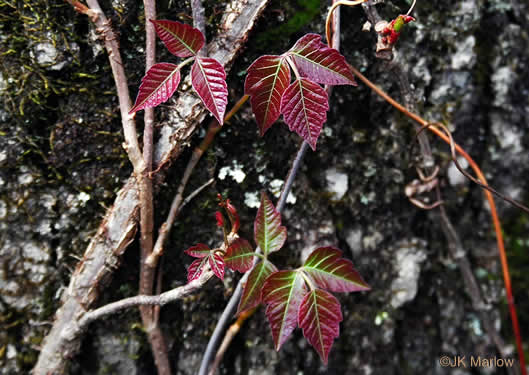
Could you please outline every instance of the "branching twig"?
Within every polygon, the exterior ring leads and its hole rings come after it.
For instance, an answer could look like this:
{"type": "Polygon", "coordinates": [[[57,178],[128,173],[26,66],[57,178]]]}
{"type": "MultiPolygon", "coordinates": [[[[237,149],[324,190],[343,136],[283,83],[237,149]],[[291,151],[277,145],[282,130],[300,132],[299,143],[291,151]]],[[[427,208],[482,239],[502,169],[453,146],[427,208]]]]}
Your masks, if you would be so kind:
{"type": "MultiPolygon", "coordinates": [[[[145,175],[141,176],[143,187],[140,191],[140,246],[141,250],[139,295],[153,295],[156,279],[161,284],[161,269],[157,279],[156,272],[157,264],[150,264],[146,262],[153,249],[154,206],[152,180],[149,176],[152,170],[153,150],[154,108],[146,108],[144,112],[143,156],[146,168],[145,175]]],[[[159,311],[151,306],[140,306],[141,318],[149,340],[157,369],[159,375],[171,375],[171,371],[166,343],[160,328],[158,319],[159,311]]],[[[144,5],[146,34],[146,72],[155,64],[156,56],[155,52],[156,42],[156,35],[154,27],[150,20],[156,19],[156,8],[154,0],[143,0],[144,5]]],[[[161,285],[157,285],[157,290],[161,290],[161,285]]]]}
{"type": "MultiPolygon", "coordinates": [[[[187,165],[174,198],[171,205],[167,219],[160,228],[157,240],[152,253],[145,261],[149,264],[156,264],[158,258],[162,255],[165,242],[169,235],[172,227],[180,210],[183,206],[183,195],[185,188],[194,169],[204,153],[209,147],[213,141],[216,134],[220,131],[221,127],[217,120],[212,120],[209,126],[205,137],[199,146],[194,149],[191,157],[187,165]]],[[[228,122],[231,118],[247,100],[249,96],[243,96],[225,116],[224,121],[228,122]]]]}
{"type": "MultiPolygon", "coordinates": [[[[464,175],[468,177],[466,172],[459,168],[456,156],[456,151],[465,158],[478,177],[477,179],[472,178],[470,179],[483,188],[490,207],[492,219],[496,235],[508,302],[514,334],[515,334],[521,370],[524,375],[526,375],[525,362],[519,326],[517,314],[512,295],[511,283],[500,222],[497,213],[495,203],[490,191],[495,192],[488,184],[480,168],[474,161],[459,145],[455,144],[448,131],[448,136],[443,131],[428,125],[430,124],[415,113],[415,102],[411,100],[412,96],[409,84],[398,63],[392,62],[393,66],[392,70],[396,73],[399,85],[407,108],[398,103],[364,76],[356,69],[352,67],[352,72],[370,88],[376,93],[405,115],[416,122],[419,126],[419,133],[423,132],[422,129],[427,128],[450,145],[452,152],[452,157],[458,167],[464,175]]],[[[433,160],[429,143],[425,135],[419,134],[419,143],[426,167],[433,166],[433,160]]],[[[363,7],[371,22],[375,24],[381,20],[375,8],[369,0],[363,7]]],[[[446,214],[443,225],[451,224],[446,214]]],[[[414,2],[408,13],[412,12],[415,2],[414,2]]],[[[491,335],[491,339],[495,339],[491,335]]],[[[441,209],[444,210],[441,204],[441,209]]]]}
{"type": "Polygon", "coordinates": [[[445,133],[449,140],[449,144],[451,153],[451,157],[454,164],[461,174],[482,188],[492,193],[501,199],[507,202],[517,208],[529,213],[529,207],[528,207],[504,194],[501,193],[495,189],[488,185],[484,184],[464,170],[457,159],[457,155],[455,145],[455,143],[451,134],[447,127],[440,123],[437,122],[433,123],[428,123],[418,131],[421,132],[431,127],[435,127],[445,133]]]}
{"type": "MultiPolygon", "coordinates": [[[[257,309],[253,309],[240,315],[237,320],[226,332],[220,346],[215,355],[215,358],[208,373],[208,367],[213,358],[216,349],[219,345],[220,339],[235,311],[242,294],[243,286],[246,282],[250,272],[249,270],[241,279],[219,319],[212,335],[208,343],[199,371],[199,375],[213,375],[221,361],[224,354],[233,339],[240,329],[245,320],[252,316],[257,309]]],[[[280,196],[276,205],[276,208],[280,213],[283,209],[304,156],[309,147],[308,143],[303,141],[299,149],[293,162],[282,189],[280,196]]],[[[328,40],[329,46],[338,50],[340,45],[340,14],[338,10],[334,10],[338,1],[333,0],[334,13],[334,17],[328,17],[332,22],[333,35],[328,40]]],[[[331,92],[332,86],[326,86],[325,88],[329,97],[331,92]]]]}
{"type": "Polygon", "coordinates": [[[183,298],[197,290],[207,283],[207,281],[214,275],[210,268],[202,273],[200,277],[184,285],[158,295],[140,295],[120,300],[106,305],[94,310],[85,313],[78,323],[78,329],[82,330],[86,329],[87,325],[108,315],[113,314],[130,307],[149,305],[152,306],[163,306],[167,304],[183,298]]]}
{"type": "Polygon", "coordinates": [[[117,90],[120,111],[124,133],[125,142],[124,147],[134,168],[134,172],[138,175],[144,173],[145,169],[145,165],[138,141],[134,116],[128,114],[131,107],[131,102],[126,75],[124,70],[119,47],[119,43],[116,35],[110,26],[110,22],[104,14],[97,0],[86,0],[91,11],[98,16],[92,18],[98,30],[102,35],[107,52],[117,90]]]}
{"type": "MultiPolygon", "coordinates": [[[[209,365],[214,357],[218,346],[223,336],[224,332],[235,312],[239,301],[242,294],[243,286],[246,282],[251,271],[251,270],[244,274],[242,278],[239,281],[232,295],[220,317],[209,341],[203,356],[199,371],[199,375],[207,375],[209,365]]],[[[292,185],[292,183],[296,175],[305,152],[309,146],[307,142],[303,141],[297,154],[293,164],[287,176],[287,180],[281,193],[276,209],[280,212],[284,206],[292,185]]],[[[258,247],[255,252],[260,252],[260,248],[258,247]]],[[[258,260],[256,256],[254,260],[258,260]]]]}
{"type": "MultiPolygon", "coordinates": [[[[492,194],[487,190],[483,190],[490,208],[490,213],[493,223],[501,264],[507,298],[514,334],[516,338],[516,343],[522,375],[526,375],[525,361],[519,324],[513,297],[512,291],[510,274],[508,264],[502,232],[501,225],[498,217],[497,210],[492,194]]],[[[418,123],[424,127],[430,123],[415,113],[411,112],[397,102],[363,75],[355,68],[351,66],[351,71],[363,82],[385,100],[409,118],[418,123]]],[[[481,183],[488,186],[485,176],[475,161],[456,143],[454,145],[455,149],[461,156],[465,158],[481,183]]],[[[450,139],[440,130],[434,127],[427,128],[446,143],[450,144],[450,139]]]]}
{"type": "MultiPolygon", "coordinates": [[[[114,270],[119,267],[121,256],[133,239],[136,233],[139,204],[136,179],[132,175],[117,194],[114,204],[107,212],[98,229],[97,234],[93,236],[85,251],[83,258],[72,275],[68,287],[61,297],[61,307],[57,310],[54,324],[43,342],[38,361],[32,373],[37,375],[62,374],[69,360],[74,357],[79,348],[79,340],[68,340],[63,333],[69,330],[83,314],[99,297],[104,280],[109,280],[114,270]]],[[[180,154],[207,112],[197,96],[185,91],[176,99],[175,108],[186,116],[173,116],[160,130],[160,136],[155,148],[155,164],[165,166],[157,175],[157,181],[163,181],[166,169],[180,154]]],[[[208,45],[209,55],[215,58],[228,70],[235,57],[244,45],[248,34],[269,1],[261,0],[249,2],[245,0],[230,0],[227,6],[231,11],[224,14],[219,26],[220,34],[208,45]]],[[[128,97],[127,85],[119,85],[118,92],[124,87],[126,95],[120,94],[120,99],[128,97]]],[[[112,55],[110,59],[113,69],[121,67],[121,60],[117,65],[112,55]]],[[[134,159],[144,163],[139,147],[134,159]]],[[[125,113],[122,121],[130,122],[134,120],[125,113]]],[[[126,139],[138,140],[126,131],[126,139]]],[[[106,39],[117,44],[114,34],[106,39]]],[[[101,11],[91,13],[96,17],[101,11]]]]}

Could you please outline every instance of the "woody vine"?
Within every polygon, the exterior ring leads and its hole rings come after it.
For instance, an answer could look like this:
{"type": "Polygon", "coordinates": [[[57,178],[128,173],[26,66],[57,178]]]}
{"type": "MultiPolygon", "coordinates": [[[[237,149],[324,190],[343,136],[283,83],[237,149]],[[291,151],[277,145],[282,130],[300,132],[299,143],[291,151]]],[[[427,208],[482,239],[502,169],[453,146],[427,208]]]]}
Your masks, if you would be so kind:
{"type": "MultiPolygon", "coordinates": [[[[237,211],[231,202],[221,197],[220,203],[229,219],[231,228],[221,211],[216,214],[217,222],[223,233],[222,245],[213,249],[200,243],[185,252],[196,259],[190,266],[188,276],[189,285],[200,287],[213,274],[223,279],[226,267],[248,274],[237,313],[247,312],[263,301],[267,306],[267,315],[277,350],[299,324],[306,338],[326,362],[342,316],[338,301],[329,292],[365,291],[370,288],[337,248],[327,247],[315,249],[302,267],[293,270],[279,271],[268,259],[268,255],[283,248],[286,237],[286,228],[281,225],[280,203],[275,207],[267,196],[263,194],[254,225],[255,248],[249,241],[239,237],[237,211]]],[[[337,51],[323,44],[318,34],[308,34],[298,40],[290,50],[279,56],[266,55],[258,59],[249,67],[245,85],[245,94],[249,97],[262,137],[282,115],[286,125],[303,138],[302,150],[310,147],[314,151],[329,108],[328,95],[322,85],[356,85],[355,76],[424,128],[449,144],[454,158],[457,152],[466,158],[477,176],[476,180],[485,188],[497,234],[510,310],[517,341],[521,370],[525,373],[524,358],[510,283],[502,237],[490,189],[479,167],[454,140],[441,124],[433,124],[404,108],[386,95],[346,61],[337,51]]],[[[172,21],[152,20],[152,25],[170,52],[184,60],[178,64],[160,63],[151,66],[142,81],[136,103],[128,108],[123,122],[130,121],[136,111],[154,107],[169,99],[178,88],[182,67],[192,63],[191,72],[192,86],[206,107],[222,126],[226,109],[228,93],[222,63],[199,54],[205,43],[203,33],[196,28],[172,21]]],[[[389,51],[397,41],[405,24],[414,20],[410,15],[399,15],[392,21],[378,28],[380,43],[389,51]]],[[[127,149],[135,167],[139,184],[145,183],[149,168],[145,169],[133,133],[127,136],[127,149]]],[[[119,309],[133,305],[161,305],[168,302],[159,298],[139,300],[120,305],[119,309]]],[[[151,251],[143,261],[147,267],[155,267],[161,252],[151,251]]],[[[339,1],[330,10],[328,20],[339,5],[358,5],[366,1],[339,1]]],[[[168,366],[161,357],[157,364],[160,373],[168,373],[168,366]]],[[[87,313],[85,321],[79,328],[93,320],[89,314],[100,316],[95,310],[87,313]]],[[[93,12],[94,6],[85,9],[77,5],[86,14],[95,18],[93,12]]],[[[154,334],[150,344],[164,346],[154,334]]],[[[212,125],[210,133],[214,134],[220,129],[212,125]]],[[[329,20],[327,26],[327,39],[331,36],[329,20]]],[[[146,321],[156,321],[146,314],[146,321]]],[[[145,217],[146,211],[142,208],[141,216],[145,217]]],[[[284,189],[282,198],[289,194],[284,189]]]]}

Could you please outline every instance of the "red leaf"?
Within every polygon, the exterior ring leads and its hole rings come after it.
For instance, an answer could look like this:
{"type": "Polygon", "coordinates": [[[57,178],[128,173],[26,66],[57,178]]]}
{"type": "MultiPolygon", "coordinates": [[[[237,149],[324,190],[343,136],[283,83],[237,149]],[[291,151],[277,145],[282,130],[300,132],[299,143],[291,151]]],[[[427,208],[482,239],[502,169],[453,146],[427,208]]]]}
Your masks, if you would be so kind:
{"type": "Polygon", "coordinates": [[[299,271],[279,271],[271,275],[266,281],[262,290],[262,299],[267,305],[266,314],[270,324],[276,349],[279,350],[282,345],[287,339],[297,326],[298,318],[298,311],[303,298],[307,290],[303,276],[299,271]]]}
{"type": "Polygon", "coordinates": [[[219,252],[215,251],[210,253],[209,258],[209,263],[212,270],[216,276],[222,280],[224,279],[225,268],[224,263],[223,255],[219,252]]]}
{"type": "Polygon", "coordinates": [[[136,101],[133,107],[129,112],[129,114],[136,112],[145,108],[150,108],[155,107],[161,103],[167,101],[174,93],[180,81],[180,73],[177,65],[166,63],[158,63],[151,67],[143,78],[141,83],[136,101]]]}
{"type": "Polygon", "coordinates": [[[197,56],[192,68],[192,83],[193,87],[203,102],[206,107],[218,121],[222,126],[228,99],[228,94],[227,85],[225,81],[226,74],[221,64],[213,58],[205,58],[197,56]]]}
{"type": "Polygon", "coordinates": [[[341,311],[341,306],[339,302],[333,295],[326,291],[320,289],[316,289],[307,293],[304,297],[299,309],[298,320],[299,325],[303,330],[303,334],[308,341],[316,350],[326,365],[328,357],[334,338],[339,337],[339,324],[343,318],[341,311]]]}
{"type": "Polygon", "coordinates": [[[326,113],[329,108],[327,93],[322,87],[306,78],[302,78],[296,80],[288,87],[283,96],[281,102],[281,111],[290,130],[299,134],[311,147],[314,151],[316,148],[316,143],[321,131],[323,124],[326,120],[326,113]]]}
{"type": "Polygon", "coordinates": [[[187,254],[193,257],[198,258],[203,258],[209,255],[211,250],[210,249],[207,245],[200,243],[196,245],[195,245],[184,251],[187,254]]]}
{"type": "Polygon", "coordinates": [[[205,266],[209,257],[202,257],[204,258],[194,260],[191,264],[188,269],[188,273],[187,278],[188,282],[190,282],[200,277],[204,270],[204,266],[205,266]]]}
{"type": "Polygon", "coordinates": [[[166,20],[151,20],[159,37],[163,42],[171,53],[179,57],[189,57],[197,54],[197,52],[204,46],[204,37],[199,30],[190,26],[179,22],[166,20]]]}
{"type": "Polygon", "coordinates": [[[254,233],[255,241],[262,251],[265,257],[270,253],[280,250],[286,241],[287,233],[286,228],[281,225],[281,216],[265,193],[263,192],[261,196],[261,202],[254,224],[254,233]]]}
{"type": "Polygon", "coordinates": [[[307,259],[303,267],[303,271],[310,275],[316,285],[321,288],[336,292],[349,292],[370,290],[370,288],[360,275],[354,268],[352,262],[347,259],[341,258],[342,252],[336,248],[330,247],[323,247],[315,250],[307,259]]]}
{"type": "Polygon", "coordinates": [[[254,250],[251,245],[246,239],[242,238],[238,238],[229,246],[226,252],[224,259],[226,266],[230,268],[238,271],[244,273],[248,271],[252,266],[254,255],[254,250]]]}
{"type": "Polygon", "coordinates": [[[260,134],[262,136],[280,116],[280,108],[281,98],[291,80],[290,69],[284,58],[280,56],[266,55],[259,58],[248,68],[248,72],[245,83],[245,94],[251,95],[251,102],[252,110],[259,126],[260,134]]]}
{"type": "Polygon", "coordinates": [[[215,216],[217,224],[218,227],[223,228],[224,226],[224,217],[221,212],[217,211],[215,212],[215,216]]]}
{"type": "Polygon", "coordinates": [[[229,199],[228,198],[225,202],[225,207],[228,213],[230,220],[232,224],[231,233],[237,233],[240,227],[240,219],[236,208],[231,203],[229,199]]]}
{"type": "Polygon", "coordinates": [[[256,265],[250,273],[242,294],[237,314],[239,314],[256,306],[261,302],[261,293],[262,287],[266,279],[273,273],[277,271],[277,269],[271,262],[264,260],[256,265]]]}
{"type": "Polygon", "coordinates": [[[356,85],[354,77],[344,57],[336,50],[328,47],[321,42],[321,36],[316,34],[307,34],[298,40],[294,46],[287,52],[293,59],[301,75],[317,83],[333,85],[356,85]]]}

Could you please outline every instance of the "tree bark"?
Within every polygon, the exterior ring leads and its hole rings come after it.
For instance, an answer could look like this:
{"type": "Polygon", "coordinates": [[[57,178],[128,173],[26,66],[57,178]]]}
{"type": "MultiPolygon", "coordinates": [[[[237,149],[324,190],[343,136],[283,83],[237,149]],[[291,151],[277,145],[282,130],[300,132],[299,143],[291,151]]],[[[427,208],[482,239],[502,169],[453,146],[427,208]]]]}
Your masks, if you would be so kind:
{"type": "MultiPolygon", "coordinates": [[[[137,231],[139,202],[135,176],[131,176],[118,194],[113,206],[108,212],[73,274],[68,288],[62,297],[63,304],[56,314],[56,319],[49,334],[44,341],[38,361],[32,372],[37,375],[60,374],[65,372],[67,361],[78,351],[79,343],[77,339],[69,340],[67,332],[98,299],[103,280],[108,280],[120,263],[120,257],[133,239],[137,231]]],[[[174,105],[174,113],[169,123],[162,127],[160,137],[155,147],[154,164],[166,170],[174,159],[180,154],[197,127],[205,117],[207,112],[204,108],[199,98],[189,90],[180,93],[174,105]]],[[[228,4],[219,29],[219,35],[208,46],[208,55],[216,59],[228,70],[247,38],[248,34],[269,1],[263,0],[250,2],[246,0],[233,0],[228,4]]],[[[158,175],[161,180],[164,175],[163,169],[158,175]]]]}

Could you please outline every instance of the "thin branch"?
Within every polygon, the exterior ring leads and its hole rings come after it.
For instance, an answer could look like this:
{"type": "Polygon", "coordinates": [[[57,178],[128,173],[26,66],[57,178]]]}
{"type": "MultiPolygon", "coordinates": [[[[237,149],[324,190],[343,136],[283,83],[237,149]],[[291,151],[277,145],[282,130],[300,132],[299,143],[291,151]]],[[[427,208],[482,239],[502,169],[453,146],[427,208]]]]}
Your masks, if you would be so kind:
{"type": "Polygon", "coordinates": [[[204,189],[213,183],[214,179],[212,178],[198,188],[194,191],[184,200],[178,199],[177,200],[178,196],[174,199],[172,204],[167,218],[160,228],[157,242],[153,252],[149,256],[146,261],[147,264],[153,264],[157,263],[159,258],[163,253],[163,247],[167,238],[176,219],[183,208],[186,205],[204,189]]]}
{"type": "MultiPolygon", "coordinates": [[[[191,7],[192,11],[193,23],[194,27],[198,29],[203,35],[206,41],[206,24],[204,7],[201,0],[191,0],[191,7]]],[[[205,48],[198,52],[200,56],[206,56],[207,51],[205,48]]]]}
{"type": "MultiPolygon", "coordinates": [[[[496,207],[492,193],[487,190],[483,190],[489,205],[499,253],[502,269],[503,276],[513,331],[516,338],[516,343],[522,375],[526,375],[525,361],[519,324],[513,297],[510,274],[507,259],[502,231],[496,207]]],[[[350,66],[352,72],[371,89],[398,110],[411,119],[418,123],[424,127],[430,123],[415,113],[411,112],[401,105],[363,75],[355,68],[350,66]]],[[[465,158],[476,175],[478,180],[484,185],[488,186],[485,176],[477,164],[466,152],[466,151],[456,143],[454,145],[455,149],[461,156],[465,158]]],[[[440,138],[446,143],[450,144],[449,138],[440,130],[435,127],[428,127],[428,130],[440,138]]]]}
{"type": "Polygon", "coordinates": [[[87,0],[87,3],[91,10],[96,16],[92,18],[97,28],[97,31],[100,32],[104,40],[104,44],[108,54],[114,80],[116,85],[123,128],[125,141],[124,147],[134,168],[134,172],[138,175],[145,171],[145,165],[138,141],[136,126],[134,119],[134,115],[127,114],[132,106],[130,97],[126,75],[124,70],[119,47],[118,38],[112,29],[110,22],[104,14],[97,0],[87,0]]]}
{"type": "MultiPolygon", "coordinates": [[[[439,218],[443,232],[447,241],[449,251],[452,257],[457,263],[468,293],[471,299],[473,308],[478,312],[488,335],[491,340],[495,345],[498,352],[503,358],[508,358],[509,354],[503,340],[495,329],[494,324],[488,313],[488,307],[484,300],[478,283],[472,271],[470,263],[467,257],[461,241],[455,229],[447,215],[444,207],[442,204],[439,208],[439,218]]],[[[441,194],[438,185],[436,189],[438,200],[441,200],[441,194]]],[[[507,370],[509,374],[513,374],[513,369],[508,366],[507,370]]]]}
{"type": "MultiPolygon", "coordinates": [[[[146,169],[144,173],[138,177],[140,184],[140,247],[141,251],[140,268],[139,295],[153,295],[156,279],[156,270],[157,264],[148,264],[146,261],[153,251],[154,208],[152,179],[149,177],[152,170],[153,152],[154,114],[154,108],[147,108],[144,112],[143,155],[146,169]]],[[[151,347],[158,374],[163,375],[171,375],[167,346],[160,328],[158,318],[159,312],[151,306],[141,306],[140,310],[141,316],[151,347]]],[[[156,19],[156,6],[154,0],[143,0],[144,5],[146,36],[146,73],[156,62],[156,36],[154,25],[149,21],[156,19]]],[[[157,288],[161,289],[161,277],[159,277],[157,288]]]]}
{"type": "Polygon", "coordinates": [[[235,312],[239,301],[242,294],[243,286],[246,282],[251,271],[245,273],[238,283],[224,310],[221,315],[211,336],[203,356],[198,375],[207,375],[209,365],[215,355],[216,350],[226,327],[227,327],[235,312]]]}
{"type": "Polygon", "coordinates": [[[507,202],[517,208],[529,213],[529,207],[528,207],[504,194],[501,193],[495,189],[488,185],[484,184],[464,170],[457,159],[457,155],[455,147],[455,143],[451,134],[447,127],[440,123],[437,122],[433,123],[429,123],[418,131],[421,132],[431,127],[436,127],[443,131],[449,139],[449,144],[451,152],[451,157],[454,164],[461,174],[482,188],[492,193],[501,199],[507,202]]]}
{"type": "MultiPolygon", "coordinates": [[[[238,283],[235,290],[217,323],[214,331],[209,341],[200,366],[199,375],[210,375],[214,374],[222,359],[224,353],[234,337],[240,329],[245,320],[252,316],[256,309],[253,309],[247,313],[243,313],[237,320],[226,332],[221,344],[214,357],[215,350],[219,345],[221,337],[234,313],[242,294],[243,286],[246,282],[251,271],[247,271],[243,276],[238,283]],[[209,363],[215,358],[215,359],[208,373],[209,363]]],[[[283,209],[304,156],[309,147],[308,143],[303,141],[298,151],[289,171],[276,206],[276,208],[280,213],[283,209]]],[[[335,11],[333,17],[328,16],[328,20],[332,19],[333,36],[328,41],[329,46],[338,50],[340,45],[340,13],[335,11]]],[[[332,86],[326,85],[327,94],[330,96],[332,86]]],[[[336,8],[336,4],[341,2],[335,2],[333,10],[336,8]]],[[[258,246],[256,253],[261,252],[258,246]]],[[[257,261],[255,258],[253,267],[257,261]]]]}
{"type": "MultiPolygon", "coordinates": [[[[183,194],[192,173],[204,153],[210,146],[221,127],[217,120],[212,120],[209,126],[205,137],[199,146],[194,149],[191,157],[187,165],[174,198],[171,205],[168,216],[164,224],[160,228],[157,240],[152,253],[145,261],[149,264],[156,264],[157,260],[163,253],[163,248],[182,205],[183,194]]],[[[249,97],[246,95],[239,100],[229,112],[225,115],[224,120],[226,123],[235,114],[248,99],[249,97]]]]}
{"type": "MultiPolygon", "coordinates": [[[[144,0],[146,37],[146,72],[156,63],[156,34],[154,26],[150,20],[156,20],[156,5],[154,0],[144,0]]],[[[153,148],[154,109],[155,108],[146,108],[144,112],[144,122],[143,147],[143,155],[147,169],[150,171],[152,170],[153,148]]]]}
{"type": "Polygon", "coordinates": [[[326,34],[327,42],[330,46],[332,44],[331,29],[332,16],[335,9],[342,5],[349,6],[354,6],[359,5],[366,2],[368,0],[360,0],[354,1],[343,0],[334,2],[328,12],[326,20],[326,34]]]}
{"type": "Polygon", "coordinates": [[[257,307],[252,308],[252,309],[242,312],[238,317],[235,323],[232,324],[226,332],[222,342],[217,352],[213,363],[210,368],[208,375],[214,375],[217,369],[220,364],[225,353],[234,337],[238,334],[244,323],[248,318],[252,316],[257,309],[257,307]]]}
{"type": "Polygon", "coordinates": [[[207,182],[200,186],[191,193],[183,200],[181,205],[180,206],[180,210],[182,209],[193,199],[201,192],[206,188],[212,184],[216,181],[212,178],[211,179],[207,181],[207,182]]]}
{"type": "Polygon", "coordinates": [[[210,278],[214,275],[212,271],[208,269],[202,273],[200,277],[184,285],[158,295],[140,295],[120,300],[106,305],[94,310],[87,312],[79,322],[80,329],[87,326],[87,325],[108,315],[116,313],[120,311],[131,307],[148,305],[152,306],[154,305],[163,306],[167,304],[183,298],[205,285],[210,278]]]}
{"type": "MultiPolygon", "coordinates": [[[[209,366],[215,355],[218,346],[228,325],[234,314],[242,294],[243,286],[246,282],[251,270],[244,274],[238,283],[224,310],[221,315],[211,336],[203,356],[199,371],[199,375],[207,375],[209,366]]],[[[297,153],[297,155],[289,172],[284,186],[277,204],[276,209],[281,212],[292,187],[292,183],[295,178],[304,154],[308,146],[307,142],[303,141],[297,153]]],[[[258,246],[255,252],[261,252],[258,246]]],[[[257,259],[258,258],[254,257],[254,267],[257,259]]]]}
{"type": "Polygon", "coordinates": [[[277,212],[281,212],[285,206],[288,196],[304,156],[310,145],[305,141],[303,141],[297,153],[282,189],[280,196],[276,205],[277,212]]]}
{"type": "MultiPolygon", "coordinates": [[[[154,215],[152,181],[148,176],[152,170],[153,148],[153,140],[154,108],[148,108],[144,112],[143,158],[145,163],[145,174],[142,178],[143,182],[140,192],[140,230],[141,234],[140,241],[141,254],[140,265],[140,279],[139,294],[149,295],[153,293],[155,274],[154,266],[144,264],[146,259],[152,253],[153,243],[153,227],[154,215]]],[[[146,72],[155,64],[155,54],[156,36],[154,27],[149,20],[156,18],[156,14],[155,5],[153,0],[144,0],[146,36],[146,72]]],[[[143,324],[147,329],[156,322],[154,322],[151,308],[140,308],[143,324]]]]}
{"type": "MultiPolygon", "coordinates": [[[[84,312],[96,302],[103,290],[103,280],[110,280],[114,271],[119,267],[122,255],[134,239],[138,225],[139,202],[136,178],[134,173],[123,185],[116,195],[116,199],[101,222],[97,232],[91,239],[84,252],[83,259],[77,266],[61,299],[61,307],[57,310],[53,326],[43,341],[38,361],[33,370],[34,375],[63,374],[67,364],[79,350],[79,340],[69,340],[62,334],[75,325],[84,312]]],[[[162,182],[170,165],[182,152],[207,112],[198,97],[191,93],[192,88],[181,91],[174,105],[177,115],[170,117],[167,123],[160,127],[160,135],[155,148],[155,164],[164,167],[156,174],[157,181],[162,182]]],[[[248,34],[267,5],[269,0],[257,0],[250,2],[246,0],[231,0],[226,6],[229,11],[224,14],[219,25],[221,32],[208,45],[209,56],[216,58],[228,72],[231,64],[246,42],[248,34]]],[[[138,152],[139,160],[143,163],[142,155],[138,152]]],[[[95,18],[98,12],[92,12],[95,18]]]]}

